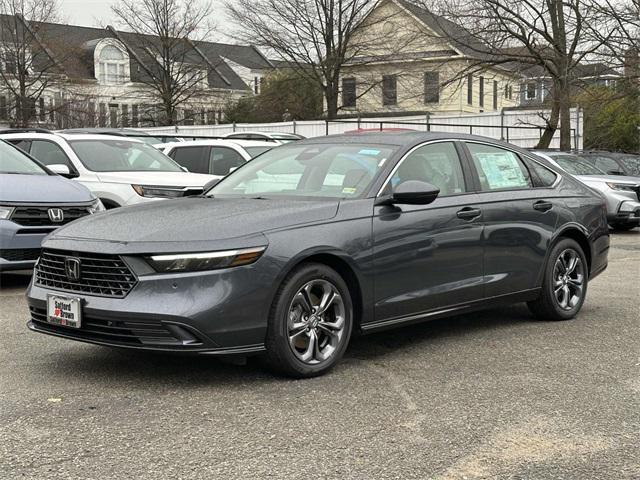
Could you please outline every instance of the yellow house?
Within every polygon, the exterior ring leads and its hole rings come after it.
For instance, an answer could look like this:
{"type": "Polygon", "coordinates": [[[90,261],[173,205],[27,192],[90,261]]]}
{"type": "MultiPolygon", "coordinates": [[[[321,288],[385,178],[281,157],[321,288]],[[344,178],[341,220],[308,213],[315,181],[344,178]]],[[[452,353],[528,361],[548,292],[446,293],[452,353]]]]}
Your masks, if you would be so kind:
{"type": "Polygon", "coordinates": [[[474,113],[496,111],[517,105],[517,88],[521,75],[505,67],[480,65],[482,46],[470,37],[460,38],[466,32],[453,23],[405,0],[381,0],[370,12],[354,33],[347,63],[342,70],[340,115],[361,115],[378,114],[395,115],[433,113],[474,113]]]}

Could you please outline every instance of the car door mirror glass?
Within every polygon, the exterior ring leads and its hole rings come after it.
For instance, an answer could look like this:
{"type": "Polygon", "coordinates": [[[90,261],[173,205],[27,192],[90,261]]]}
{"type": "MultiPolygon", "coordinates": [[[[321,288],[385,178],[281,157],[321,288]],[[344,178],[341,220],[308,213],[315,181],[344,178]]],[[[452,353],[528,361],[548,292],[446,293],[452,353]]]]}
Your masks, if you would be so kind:
{"type": "Polygon", "coordinates": [[[64,164],[49,164],[51,165],[47,165],[47,168],[53,172],[57,174],[67,176],[71,174],[70,170],[68,166],[64,164]]]}
{"type": "Polygon", "coordinates": [[[432,203],[438,196],[440,192],[439,188],[429,183],[415,180],[408,180],[397,185],[394,190],[392,196],[393,203],[399,204],[424,205],[432,203]]]}

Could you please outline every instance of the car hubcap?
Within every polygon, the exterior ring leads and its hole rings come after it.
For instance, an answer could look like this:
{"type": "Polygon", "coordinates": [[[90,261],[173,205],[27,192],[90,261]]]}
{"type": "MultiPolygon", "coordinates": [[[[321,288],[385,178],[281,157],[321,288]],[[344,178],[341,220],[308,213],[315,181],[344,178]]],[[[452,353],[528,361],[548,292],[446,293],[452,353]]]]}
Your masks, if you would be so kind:
{"type": "Polygon", "coordinates": [[[560,254],[555,263],[553,275],[555,297],[558,304],[563,310],[571,310],[579,303],[583,295],[584,283],[584,269],[582,261],[580,257],[576,251],[572,249],[566,249],[560,254]]]}
{"type": "Polygon", "coordinates": [[[288,334],[290,347],[298,359],[307,364],[316,364],[327,360],[335,353],[343,340],[346,320],[344,302],[336,287],[327,280],[312,280],[303,286],[294,297],[288,313],[288,334]]]}

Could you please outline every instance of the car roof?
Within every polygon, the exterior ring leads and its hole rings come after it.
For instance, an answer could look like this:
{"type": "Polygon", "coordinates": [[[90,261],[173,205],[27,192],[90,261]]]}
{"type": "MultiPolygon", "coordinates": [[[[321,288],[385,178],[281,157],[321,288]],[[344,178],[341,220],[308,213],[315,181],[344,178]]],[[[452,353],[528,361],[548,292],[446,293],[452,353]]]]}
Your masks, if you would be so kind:
{"type": "Polygon", "coordinates": [[[61,138],[65,140],[105,140],[105,139],[121,141],[126,141],[138,143],[144,143],[143,141],[130,137],[114,135],[98,134],[79,134],[71,133],[73,134],[57,133],[40,133],[26,132],[24,133],[16,133],[4,134],[0,133],[0,137],[7,139],[15,139],[19,138],[24,139],[50,139],[61,138]]]}
{"type": "Polygon", "coordinates": [[[229,139],[205,139],[201,140],[190,140],[175,142],[171,142],[155,145],[156,148],[180,147],[199,146],[225,146],[234,145],[242,147],[268,147],[273,148],[279,145],[270,142],[266,142],[251,140],[229,139]]]}

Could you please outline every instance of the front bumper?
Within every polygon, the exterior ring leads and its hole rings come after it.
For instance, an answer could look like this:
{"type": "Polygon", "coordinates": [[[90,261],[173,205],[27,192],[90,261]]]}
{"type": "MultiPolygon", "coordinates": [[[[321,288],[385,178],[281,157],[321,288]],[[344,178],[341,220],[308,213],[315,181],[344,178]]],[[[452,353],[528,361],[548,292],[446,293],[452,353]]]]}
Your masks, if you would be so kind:
{"type": "Polygon", "coordinates": [[[28,269],[32,269],[38,256],[41,246],[42,240],[55,228],[41,227],[31,227],[19,225],[10,220],[0,220],[0,271],[4,271],[28,269]]]}
{"type": "Polygon", "coordinates": [[[626,200],[619,204],[617,211],[608,214],[607,217],[609,224],[629,224],[640,225],[640,202],[630,201],[632,200],[626,200]]]}
{"type": "Polygon", "coordinates": [[[28,326],[33,331],[96,344],[145,350],[216,354],[223,355],[258,352],[264,349],[270,291],[265,285],[271,285],[258,263],[252,265],[216,271],[182,274],[161,274],[139,275],[137,285],[123,298],[105,297],[45,288],[35,284],[33,279],[27,291],[27,299],[31,316],[28,326]],[[82,299],[82,326],[78,329],[50,324],[46,321],[47,297],[51,294],[82,299]]]}

